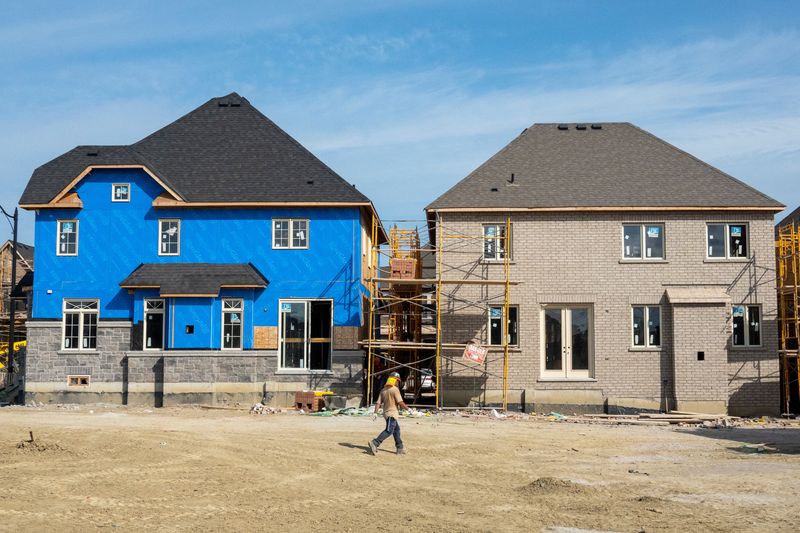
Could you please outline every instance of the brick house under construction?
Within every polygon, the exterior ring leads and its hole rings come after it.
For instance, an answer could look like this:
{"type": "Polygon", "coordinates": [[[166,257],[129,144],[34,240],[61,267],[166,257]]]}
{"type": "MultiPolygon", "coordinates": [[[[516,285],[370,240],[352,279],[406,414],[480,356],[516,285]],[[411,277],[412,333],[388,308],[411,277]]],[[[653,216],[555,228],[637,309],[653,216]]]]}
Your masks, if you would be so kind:
{"type": "Polygon", "coordinates": [[[490,349],[485,363],[466,368],[458,352],[441,357],[439,382],[442,405],[524,405],[527,410],[676,410],[739,414],[777,414],[779,406],[773,215],[784,208],[779,202],[629,123],[597,124],[535,124],[426,208],[432,242],[437,254],[437,278],[451,283],[441,286],[441,343],[455,346],[475,340],[490,349]],[[509,279],[507,299],[496,285],[479,281],[509,279]],[[508,349],[507,359],[495,354],[508,349]]]}

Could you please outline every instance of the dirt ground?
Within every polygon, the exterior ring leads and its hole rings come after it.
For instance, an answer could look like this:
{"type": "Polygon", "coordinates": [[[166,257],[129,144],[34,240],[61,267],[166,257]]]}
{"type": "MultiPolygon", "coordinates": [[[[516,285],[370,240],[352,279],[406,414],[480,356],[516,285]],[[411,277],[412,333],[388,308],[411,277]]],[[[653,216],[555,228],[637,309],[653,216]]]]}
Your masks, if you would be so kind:
{"type": "Polygon", "coordinates": [[[800,526],[800,427],[775,429],[745,428],[699,430],[664,427],[587,425],[533,420],[494,420],[484,417],[435,416],[400,420],[408,455],[395,456],[393,443],[386,442],[375,458],[367,453],[366,442],[383,428],[368,417],[314,417],[297,414],[253,415],[245,412],[191,408],[150,410],[83,406],[79,409],[7,407],[0,410],[0,531],[90,531],[109,528],[118,531],[563,531],[797,531],[800,526]],[[34,443],[19,443],[29,439],[28,432],[34,432],[34,443]]]}

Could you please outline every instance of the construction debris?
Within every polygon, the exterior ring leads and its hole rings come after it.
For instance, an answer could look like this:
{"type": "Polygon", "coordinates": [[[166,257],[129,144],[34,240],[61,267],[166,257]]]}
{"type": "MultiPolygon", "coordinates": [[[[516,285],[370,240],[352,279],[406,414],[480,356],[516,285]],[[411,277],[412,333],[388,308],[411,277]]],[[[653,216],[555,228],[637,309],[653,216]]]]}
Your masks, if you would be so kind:
{"type": "Polygon", "coordinates": [[[281,409],[270,407],[265,405],[260,402],[256,402],[251,408],[249,413],[254,414],[262,415],[269,414],[276,414],[282,412],[281,409]]]}

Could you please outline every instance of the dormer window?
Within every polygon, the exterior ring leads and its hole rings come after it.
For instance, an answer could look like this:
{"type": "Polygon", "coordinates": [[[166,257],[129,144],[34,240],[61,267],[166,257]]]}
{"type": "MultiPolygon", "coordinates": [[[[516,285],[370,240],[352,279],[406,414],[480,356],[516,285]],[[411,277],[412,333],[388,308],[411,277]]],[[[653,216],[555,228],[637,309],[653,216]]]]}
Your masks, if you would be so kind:
{"type": "Polygon", "coordinates": [[[112,184],[112,202],[130,202],[130,184],[126,183],[121,184],[112,184]]]}
{"type": "Polygon", "coordinates": [[[159,219],[159,255],[164,256],[175,256],[180,255],[180,220],[176,219],[159,219]]]}

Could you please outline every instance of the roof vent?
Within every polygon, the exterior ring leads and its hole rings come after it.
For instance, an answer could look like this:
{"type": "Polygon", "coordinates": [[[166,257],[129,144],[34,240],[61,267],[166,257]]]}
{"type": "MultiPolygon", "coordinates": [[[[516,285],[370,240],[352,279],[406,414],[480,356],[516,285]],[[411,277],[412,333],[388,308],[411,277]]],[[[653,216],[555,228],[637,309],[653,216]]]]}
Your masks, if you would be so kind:
{"type": "Polygon", "coordinates": [[[586,124],[577,124],[576,127],[577,130],[586,130],[587,128],[586,124]]]}
{"type": "Polygon", "coordinates": [[[521,135],[525,134],[527,132],[528,128],[526,126],[525,130],[524,128],[520,134],[521,135]]]}
{"type": "Polygon", "coordinates": [[[558,127],[559,130],[568,130],[568,125],[566,124],[559,124],[558,127]]]}
{"type": "Polygon", "coordinates": [[[218,101],[218,106],[221,107],[227,107],[230,105],[228,101],[223,100],[219,100],[221,101],[218,101]]]}
{"type": "Polygon", "coordinates": [[[591,129],[596,130],[601,130],[602,128],[602,124],[592,124],[591,127],[591,129]]]}
{"type": "Polygon", "coordinates": [[[97,157],[98,155],[98,151],[94,150],[96,151],[89,151],[85,154],[88,156],[91,157],[97,157]]]}
{"type": "Polygon", "coordinates": [[[241,102],[239,101],[231,101],[230,104],[231,107],[241,107],[241,102]]]}
{"type": "Polygon", "coordinates": [[[492,193],[493,192],[498,192],[498,188],[494,187],[490,189],[492,193]]]}
{"type": "Polygon", "coordinates": [[[314,180],[312,178],[311,180],[307,180],[307,184],[312,185],[314,184],[314,180]]]}
{"type": "Polygon", "coordinates": [[[515,180],[515,174],[513,173],[511,173],[509,180],[508,178],[508,183],[510,184],[514,184],[515,180]]]}

